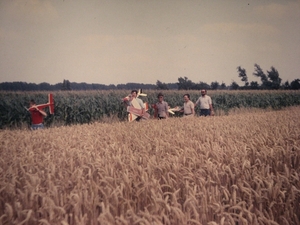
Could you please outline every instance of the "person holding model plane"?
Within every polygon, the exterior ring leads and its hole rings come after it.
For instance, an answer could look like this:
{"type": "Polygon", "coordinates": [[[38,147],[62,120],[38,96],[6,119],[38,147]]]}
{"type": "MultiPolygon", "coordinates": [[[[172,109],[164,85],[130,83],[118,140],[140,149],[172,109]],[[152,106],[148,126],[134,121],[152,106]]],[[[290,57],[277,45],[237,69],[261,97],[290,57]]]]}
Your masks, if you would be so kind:
{"type": "MultiPolygon", "coordinates": [[[[135,121],[140,121],[145,115],[146,112],[144,103],[143,102],[139,97],[138,99],[138,94],[140,94],[141,93],[136,90],[132,90],[131,93],[131,95],[124,98],[125,101],[129,108],[128,107],[128,111],[135,111],[133,110],[138,109],[139,113],[135,113],[135,119],[131,119],[130,121],[137,120],[135,121]]],[[[133,115],[131,114],[130,114],[131,116],[133,115]]]]}
{"type": "Polygon", "coordinates": [[[179,111],[184,113],[183,117],[190,117],[194,116],[195,113],[194,108],[194,104],[190,99],[190,95],[188,94],[186,94],[183,96],[184,100],[184,106],[182,110],[179,111]]]}
{"type": "Polygon", "coordinates": [[[42,129],[44,128],[43,121],[44,117],[48,116],[47,115],[45,111],[42,110],[45,108],[49,108],[49,112],[50,114],[54,114],[54,101],[52,93],[48,94],[48,103],[36,105],[35,101],[32,98],[29,103],[31,107],[27,108],[25,107],[26,110],[30,112],[31,116],[31,129],[33,130],[42,129]]]}
{"type": "Polygon", "coordinates": [[[46,112],[38,108],[38,107],[33,99],[31,99],[30,102],[30,109],[29,111],[31,115],[31,126],[32,130],[42,129],[44,128],[43,121],[44,117],[48,116],[47,115],[46,112]]]}

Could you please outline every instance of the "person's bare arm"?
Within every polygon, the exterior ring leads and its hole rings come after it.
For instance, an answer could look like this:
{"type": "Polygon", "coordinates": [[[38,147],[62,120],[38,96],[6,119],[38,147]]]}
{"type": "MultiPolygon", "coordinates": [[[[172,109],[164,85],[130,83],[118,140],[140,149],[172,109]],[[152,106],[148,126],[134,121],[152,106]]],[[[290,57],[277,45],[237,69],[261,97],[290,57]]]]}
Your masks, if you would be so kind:
{"type": "Polygon", "coordinates": [[[42,111],[44,110],[39,110],[39,111],[45,118],[47,116],[46,112],[42,111]]]}
{"type": "Polygon", "coordinates": [[[38,107],[35,106],[34,108],[45,117],[47,116],[46,112],[42,111],[44,110],[39,110],[38,107]]]}
{"type": "Polygon", "coordinates": [[[195,108],[193,107],[191,107],[192,115],[195,115],[195,108]]]}
{"type": "Polygon", "coordinates": [[[214,114],[214,110],[212,104],[209,105],[210,109],[210,115],[213,116],[214,114]]]}
{"type": "Polygon", "coordinates": [[[158,114],[158,109],[156,107],[154,110],[154,118],[157,118],[158,114]]]}
{"type": "Polygon", "coordinates": [[[166,112],[166,118],[170,117],[169,116],[169,110],[168,112],[169,108],[168,103],[166,103],[166,110],[165,108],[166,112]]]}
{"type": "Polygon", "coordinates": [[[141,116],[144,116],[145,112],[145,108],[142,108],[142,111],[141,116]]]}
{"type": "Polygon", "coordinates": [[[194,104],[194,109],[196,107],[199,102],[199,98],[194,104]]]}

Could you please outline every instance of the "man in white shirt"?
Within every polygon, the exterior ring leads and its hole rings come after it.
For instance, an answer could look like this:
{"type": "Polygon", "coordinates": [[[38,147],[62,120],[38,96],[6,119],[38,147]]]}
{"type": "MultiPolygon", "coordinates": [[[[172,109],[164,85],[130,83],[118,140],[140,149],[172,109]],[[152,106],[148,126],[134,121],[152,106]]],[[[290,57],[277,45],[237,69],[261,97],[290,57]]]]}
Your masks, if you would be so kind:
{"type": "Polygon", "coordinates": [[[212,116],[214,115],[214,111],[212,105],[212,101],[210,96],[206,95],[207,93],[208,92],[204,89],[201,90],[201,95],[198,99],[195,104],[195,108],[196,107],[198,103],[200,107],[200,116],[206,116],[210,115],[212,116]]]}

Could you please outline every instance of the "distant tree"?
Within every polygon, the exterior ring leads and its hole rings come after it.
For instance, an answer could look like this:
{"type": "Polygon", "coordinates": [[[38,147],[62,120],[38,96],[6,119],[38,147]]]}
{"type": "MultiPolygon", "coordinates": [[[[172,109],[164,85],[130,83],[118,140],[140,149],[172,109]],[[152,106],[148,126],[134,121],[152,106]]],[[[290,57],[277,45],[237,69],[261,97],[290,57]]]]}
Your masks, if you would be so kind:
{"type": "Polygon", "coordinates": [[[121,89],[126,89],[126,85],[124,84],[117,84],[116,88],[120,90],[121,89]]]}
{"type": "Polygon", "coordinates": [[[239,85],[234,81],[233,81],[230,86],[230,89],[235,90],[239,89],[239,85]]]}
{"type": "Polygon", "coordinates": [[[30,83],[29,84],[25,82],[5,82],[0,84],[0,90],[11,91],[25,91],[38,90],[38,85],[30,83]],[[31,89],[32,88],[34,89],[31,89]]]}
{"type": "Polygon", "coordinates": [[[201,82],[197,83],[194,83],[192,87],[192,89],[196,90],[209,89],[210,89],[210,85],[204,82],[199,81],[201,82]]]}
{"type": "Polygon", "coordinates": [[[260,78],[262,83],[261,87],[264,89],[278,89],[280,88],[281,80],[282,80],[279,76],[279,74],[277,70],[272,66],[269,72],[268,70],[266,75],[258,64],[255,64],[255,72],[254,71],[253,75],[260,78]]]}
{"type": "MultiPolygon", "coordinates": [[[[84,82],[78,83],[73,83],[72,81],[72,83],[67,82],[67,84],[69,83],[69,86],[72,86],[72,89],[75,90],[91,90],[92,87],[93,86],[84,82]]],[[[68,90],[72,90],[70,89],[65,89],[68,90]]]]}
{"type": "Polygon", "coordinates": [[[271,89],[278,89],[280,88],[281,80],[282,80],[279,76],[279,74],[277,70],[272,66],[270,71],[267,71],[268,75],[266,76],[269,78],[270,86],[271,89]]]}
{"type": "Polygon", "coordinates": [[[66,91],[67,90],[71,90],[70,83],[70,81],[69,80],[65,80],[64,78],[62,85],[61,90],[66,91]]]}
{"type": "Polygon", "coordinates": [[[156,85],[157,85],[157,89],[164,90],[168,90],[169,89],[167,84],[165,83],[160,82],[162,81],[157,80],[156,85]]]}
{"type": "MultiPolygon", "coordinates": [[[[34,83],[28,83],[26,86],[26,90],[32,91],[33,90],[41,90],[40,87],[40,85],[42,84],[38,85],[34,83]]],[[[53,90],[53,86],[49,84],[51,86],[51,90],[53,90]]]]}
{"type": "Polygon", "coordinates": [[[194,83],[186,77],[182,78],[183,77],[179,77],[178,80],[177,84],[178,86],[178,90],[188,90],[192,89],[192,88],[194,85],[194,83]]]}
{"type": "Polygon", "coordinates": [[[257,81],[252,81],[250,84],[250,89],[255,90],[259,89],[259,85],[257,81]]]}
{"type": "Polygon", "coordinates": [[[11,82],[2,82],[4,83],[0,83],[0,90],[5,91],[14,91],[15,87],[14,88],[15,85],[11,82]]]}
{"type": "Polygon", "coordinates": [[[282,86],[283,89],[290,89],[290,85],[289,81],[288,81],[284,82],[284,84],[282,86]]]}
{"type": "Polygon", "coordinates": [[[220,84],[220,89],[225,90],[223,89],[227,89],[227,88],[226,84],[222,81],[221,86],[220,84]]]}
{"type": "Polygon", "coordinates": [[[52,89],[50,84],[45,82],[39,84],[39,89],[42,90],[47,90],[47,91],[52,89]]]}
{"type": "Polygon", "coordinates": [[[260,78],[262,83],[262,88],[265,89],[270,89],[270,85],[271,87],[269,80],[268,82],[268,77],[266,76],[261,68],[258,64],[256,64],[254,65],[255,69],[255,73],[254,71],[253,75],[260,78]]]}
{"type": "Polygon", "coordinates": [[[107,86],[108,90],[112,90],[116,89],[116,86],[113,84],[111,84],[107,86]]]}
{"type": "Polygon", "coordinates": [[[216,90],[219,89],[220,85],[216,80],[215,82],[211,82],[211,85],[210,86],[212,90],[216,90]]]}
{"type": "Polygon", "coordinates": [[[299,90],[300,88],[300,79],[296,79],[292,81],[290,85],[290,88],[294,90],[299,90]]]}
{"type": "Polygon", "coordinates": [[[245,87],[248,87],[249,84],[248,79],[246,72],[246,70],[242,68],[239,66],[237,67],[238,75],[241,79],[241,81],[245,83],[245,87]]]}
{"type": "Polygon", "coordinates": [[[178,89],[178,87],[177,83],[167,83],[168,88],[171,89],[178,89]]]}
{"type": "MultiPolygon", "coordinates": [[[[156,85],[155,84],[151,84],[137,83],[126,83],[124,87],[126,88],[124,89],[130,89],[128,90],[137,89],[156,89],[156,85]]],[[[118,88],[118,85],[117,86],[118,88]]]]}
{"type": "Polygon", "coordinates": [[[263,83],[268,81],[267,77],[264,73],[260,66],[257,64],[254,65],[255,69],[255,73],[254,71],[253,75],[260,78],[263,83]]]}

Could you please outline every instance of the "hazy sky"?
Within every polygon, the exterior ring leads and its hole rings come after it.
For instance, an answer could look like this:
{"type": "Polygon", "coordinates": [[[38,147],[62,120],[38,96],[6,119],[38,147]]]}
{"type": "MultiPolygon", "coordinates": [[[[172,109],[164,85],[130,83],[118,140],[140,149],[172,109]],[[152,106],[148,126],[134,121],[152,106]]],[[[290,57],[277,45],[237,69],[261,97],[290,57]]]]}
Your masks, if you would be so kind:
{"type": "Polygon", "coordinates": [[[157,80],[174,83],[180,77],[187,77],[194,82],[202,81],[209,83],[213,81],[224,82],[228,85],[234,80],[242,85],[236,69],[239,66],[245,68],[250,81],[259,81],[252,75],[255,63],[259,64],[265,73],[273,66],[278,70],[283,82],[300,78],[300,0],[135,0],[0,0],[0,82],[20,81],[38,83],[44,82],[55,84],[67,79],[72,82],[80,82],[106,84],[117,84],[135,82],[155,84],[157,80]]]}

